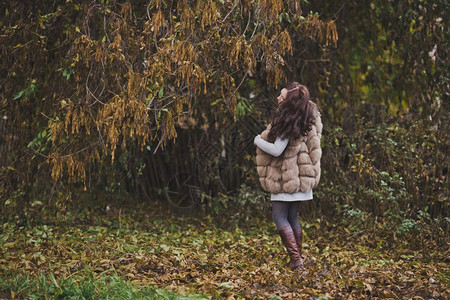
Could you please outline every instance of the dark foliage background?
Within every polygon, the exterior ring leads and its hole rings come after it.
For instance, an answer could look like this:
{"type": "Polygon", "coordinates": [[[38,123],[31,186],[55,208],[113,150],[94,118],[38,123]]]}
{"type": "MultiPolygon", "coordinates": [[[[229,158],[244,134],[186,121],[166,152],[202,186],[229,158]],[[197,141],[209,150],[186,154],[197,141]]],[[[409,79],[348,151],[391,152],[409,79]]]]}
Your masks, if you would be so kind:
{"type": "Polygon", "coordinates": [[[302,215],[346,218],[354,226],[376,220],[385,232],[400,235],[422,233],[423,238],[447,237],[449,226],[449,186],[448,175],[449,129],[448,27],[448,1],[266,1],[249,4],[245,1],[34,1],[31,6],[21,1],[2,1],[0,28],[1,67],[0,72],[0,192],[1,218],[21,223],[64,218],[66,212],[89,200],[99,206],[122,206],[133,201],[164,202],[181,211],[199,211],[242,218],[267,213],[268,200],[259,190],[255,174],[253,137],[265,127],[274,108],[276,95],[283,84],[295,79],[308,86],[322,110],[324,123],[323,148],[323,177],[313,202],[304,206],[302,215]]]}

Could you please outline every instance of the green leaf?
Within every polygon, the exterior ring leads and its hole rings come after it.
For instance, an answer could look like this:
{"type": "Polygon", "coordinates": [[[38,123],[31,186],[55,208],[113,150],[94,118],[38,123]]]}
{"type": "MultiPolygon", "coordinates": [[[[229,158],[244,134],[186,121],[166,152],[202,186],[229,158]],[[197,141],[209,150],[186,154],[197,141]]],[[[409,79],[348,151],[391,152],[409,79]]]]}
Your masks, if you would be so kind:
{"type": "Polygon", "coordinates": [[[231,289],[234,287],[228,282],[223,282],[225,283],[221,283],[219,286],[219,287],[227,289],[231,289]]]}
{"type": "Polygon", "coordinates": [[[23,90],[21,91],[20,91],[14,96],[13,100],[17,100],[17,99],[21,98],[25,91],[23,90]]]}
{"type": "Polygon", "coordinates": [[[34,258],[40,257],[39,256],[43,253],[40,251],[36,252],[31,256],[34,258]]]}
{"type": "Polygon", "coordinates": [[[7,242],[9,243],[5,243],[1,246],[6,249],[7,248],[15,246],[15,242],[7,242]]]}
{"type": "Polygon", "coordinates": [[[286,18],[289,23],[291,23],[291,21],[290,17],[288,13],[285,13],[286,18]]]}
{"type": "Polygon", "coordinates": [[[31,206],[34,207],[38,206],[42,206],[43,204],[44,203],[38,200],[37,200],[33,202],[32,202],[31,206]]]}
{"type": "Polygon", "coordinates": [[[170,247],[164,244],[162,244],[161,243],[160,248],[167,252],[170,250],[170,247]]]}

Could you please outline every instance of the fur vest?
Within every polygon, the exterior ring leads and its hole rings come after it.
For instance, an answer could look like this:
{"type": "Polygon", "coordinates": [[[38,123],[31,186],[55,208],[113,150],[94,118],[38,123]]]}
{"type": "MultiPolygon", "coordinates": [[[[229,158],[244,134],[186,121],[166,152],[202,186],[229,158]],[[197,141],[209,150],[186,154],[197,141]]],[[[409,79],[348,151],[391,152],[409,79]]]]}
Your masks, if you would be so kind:
{"type": "MultiPolygon", "coordinates": [[[[320,114],[316,109],[316,116],[311,129],[306,136],[302,136],[298,139],[294,140],[290,139],[288,144],[285,150],[278,158],[266,153],[257,147],[256,154],[257,173],[263,189],[273,194],[284,193],[306,192],[317,186],[321,175],[320,160],[322,153],[320,142],[322,131],[322,124],[320,114]]],[[[265,131],[261,133],[261,138],[267,141],[268,134],[271,128],[270,124],[265,131]]]]}

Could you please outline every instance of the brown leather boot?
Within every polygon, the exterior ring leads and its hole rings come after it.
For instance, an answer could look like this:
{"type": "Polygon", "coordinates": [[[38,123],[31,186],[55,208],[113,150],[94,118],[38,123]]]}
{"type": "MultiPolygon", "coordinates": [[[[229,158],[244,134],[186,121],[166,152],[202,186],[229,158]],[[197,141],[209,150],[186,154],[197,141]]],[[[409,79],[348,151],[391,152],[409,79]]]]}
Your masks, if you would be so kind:
{"type": "Polygon", "coordinates": [[[303,267],[303,261],[301,257],[300,256],[296,240],[292,229],[290,225],[280,229],[279,232],[280,235],[283,243],[286,248],[290,258],[290,262],[286,265],[292,270],[293,270],[300,267],[303,267]]]}
{"type": "Polygon", "coordinates": [[[299,251],[300,257],[302,254],[302,229],[301,227],[298,229],[293,229],[294,234],[297,245],[299,251]]]}

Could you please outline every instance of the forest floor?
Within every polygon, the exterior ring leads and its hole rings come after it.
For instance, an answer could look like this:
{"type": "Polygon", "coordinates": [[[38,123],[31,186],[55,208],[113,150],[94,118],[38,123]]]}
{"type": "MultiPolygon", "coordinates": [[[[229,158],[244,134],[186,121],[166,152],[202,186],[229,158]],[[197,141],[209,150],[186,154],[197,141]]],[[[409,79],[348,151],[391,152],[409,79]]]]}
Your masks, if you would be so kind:
{"type": "Polygon", "coordinates": [[[238,224],[218,225],[211,217],[195,218],[173,216],[162,210],[154,210],[143,208],[133,210],[127,209],[76,216],[69,221],[21,227],[11,223],[5,223],[0,228],[0,299],[5,298],[80,298],[175,299],[232,298],[297,299],[359,299],[363,298],[418,299],[448,299],[450,295],[449,249],[432,249],[412,250],[407,247],[393,247],[362,230],[349,230],[322,219],[302,221],[305,237],[303,254],[306,268],[292,272],[284,267],[288,258],[271,220],[267,218],[250,219],[238,224]]]}

